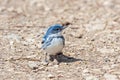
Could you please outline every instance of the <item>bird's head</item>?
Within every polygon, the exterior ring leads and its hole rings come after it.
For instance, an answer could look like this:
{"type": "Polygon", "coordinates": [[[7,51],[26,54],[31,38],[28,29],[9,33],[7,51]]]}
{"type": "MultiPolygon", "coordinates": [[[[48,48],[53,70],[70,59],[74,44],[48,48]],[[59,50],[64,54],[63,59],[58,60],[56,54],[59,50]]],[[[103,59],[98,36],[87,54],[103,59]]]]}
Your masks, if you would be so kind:
{"type": "Polygon", "coordinates": [[[54,24],[56,25],[52,25],[47,31],[48,34],[54,34],[62,32],[62,29],[63,31],[66,27],[63,26],[59,24],[54,24]]]}
{"type": "Polygon", "coordinates": [[[49,35],[53,34],[57,35],[55,34],[60,35],[61,35],[61,32],[68,26],[63,26],[59,24],[55,24],[55,25],[50,26],[47,31],[43,38],[42,43],[44,43],[44,42],[47,38],[49,35]]]}

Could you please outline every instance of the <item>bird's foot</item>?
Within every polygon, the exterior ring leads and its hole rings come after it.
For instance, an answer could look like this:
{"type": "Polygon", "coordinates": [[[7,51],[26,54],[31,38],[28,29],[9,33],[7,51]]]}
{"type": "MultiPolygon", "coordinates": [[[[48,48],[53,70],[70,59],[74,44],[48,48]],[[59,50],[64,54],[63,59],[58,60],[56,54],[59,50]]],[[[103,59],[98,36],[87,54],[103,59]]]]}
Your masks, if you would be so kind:
{"type": "Polygon", "coordinates": [[[59,63],[55,58],[54,61],[51,62],[47,65],[51,66],[55,65],[59,65],[59,63]]]}
{"type": "Polygon", "coordinates": [[[49,61],[44,60],[43,62],[42,60],[42,65],[47,66],[49,63],[49,61]]]}

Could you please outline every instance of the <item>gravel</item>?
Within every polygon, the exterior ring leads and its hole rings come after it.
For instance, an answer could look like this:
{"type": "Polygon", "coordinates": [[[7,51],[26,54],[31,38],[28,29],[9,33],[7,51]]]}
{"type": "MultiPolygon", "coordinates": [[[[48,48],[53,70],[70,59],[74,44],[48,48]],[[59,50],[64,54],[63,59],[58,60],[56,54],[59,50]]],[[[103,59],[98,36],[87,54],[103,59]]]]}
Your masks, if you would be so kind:
{"type": "Polygon", "coordinates": [[[120,80],[120,0],[9,0],[0,0],[0,74],[0,80],[120,80]],[[63,32],[66,42],[65,48],[63,50],[64,57],[60,59],[63,59],[59,65],[52,64],[50,65],[46,65],[42,64],[44,57],[44,52],[40,49],[41,45],[41,41],[44,33],[48,26],[52,25],[57,23],[64,24],[69,23],[68,27],[63,32]]]}

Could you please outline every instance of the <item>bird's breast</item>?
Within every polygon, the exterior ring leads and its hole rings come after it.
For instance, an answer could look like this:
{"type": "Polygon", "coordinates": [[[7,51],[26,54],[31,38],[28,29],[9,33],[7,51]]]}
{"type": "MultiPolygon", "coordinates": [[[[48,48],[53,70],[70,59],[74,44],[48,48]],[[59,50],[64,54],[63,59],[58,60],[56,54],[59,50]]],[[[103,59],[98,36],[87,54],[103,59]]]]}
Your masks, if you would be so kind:
{"type": "Polygon", "coordinates": [[[53,38],[50,45],[47,47],[45,51],[51,55],[54,55],[62,51],[62,50],[64,46],[63,42],[64,44],[64,40],[61,38],[53,38]]]}

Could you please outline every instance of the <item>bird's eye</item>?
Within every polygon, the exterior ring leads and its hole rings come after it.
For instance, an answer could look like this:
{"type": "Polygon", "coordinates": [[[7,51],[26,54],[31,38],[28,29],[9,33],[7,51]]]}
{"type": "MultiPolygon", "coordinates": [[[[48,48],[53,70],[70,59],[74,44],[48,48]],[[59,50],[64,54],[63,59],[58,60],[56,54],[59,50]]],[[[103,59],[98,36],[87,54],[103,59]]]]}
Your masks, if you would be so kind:
{"type": "Polygon", "coordinates": [[[61,29],[56,29],[57,31],[61,29]]]}

